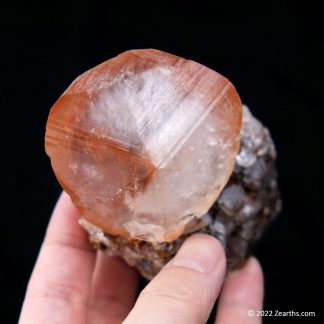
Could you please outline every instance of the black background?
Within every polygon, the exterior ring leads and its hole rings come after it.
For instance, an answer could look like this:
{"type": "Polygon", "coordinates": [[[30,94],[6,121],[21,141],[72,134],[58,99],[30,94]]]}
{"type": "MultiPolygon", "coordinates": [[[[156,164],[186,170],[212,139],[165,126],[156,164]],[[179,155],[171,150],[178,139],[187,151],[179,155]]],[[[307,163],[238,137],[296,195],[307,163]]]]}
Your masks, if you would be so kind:
{"type": "Polygon", "coordinates": [[[305,1],[258,1],[254,2],[242,1],[236,3],[213,1],[212,5],[200,1],[194,4],[179,1],[164,5],[114,2],[97,3],[93,2],[39,3],[29,2],[21,6],[5,0],[0,6],[0,39],[1,175],[1,279],[0,322],[13,324],[17,321],[26,286],[54,204],[60,190],[44,151],[44,130],[49,109],[74,78],[86,70],[128,49],[135,48],[156,48],[195,60],[214,69],[229,78],[237,88],[243,102],[248,104],[255,115],[269,127],[278,149],[278,163],[284,207],[280,217],[269,229],[255,251],[264,268],[266,289],[264,309],[286,311],[316,311],[316,318],[266,318],[263,323],[320,323],[323,292],[323,272],[321,267],[324,217],[322,200],[323,106],[323,2],[305,1]]]}

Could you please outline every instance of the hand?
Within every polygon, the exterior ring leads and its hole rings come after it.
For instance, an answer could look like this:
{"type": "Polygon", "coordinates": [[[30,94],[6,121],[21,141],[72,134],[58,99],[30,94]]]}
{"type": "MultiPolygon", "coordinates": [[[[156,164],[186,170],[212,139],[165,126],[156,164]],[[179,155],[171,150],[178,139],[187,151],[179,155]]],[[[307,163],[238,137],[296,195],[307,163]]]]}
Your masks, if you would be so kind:
{"type": "Polygon", "coordinates": [[[177,254],[146,287],[139,296],[134,306],[137,291],[138,273],[117,257],[109,257],[102,252],[95,252],[88,243],[86,232],[77,224],[78,214],[67,194],[63,193],[60,198],[54,211],[34,270],[29,283],[19,323],[24,324],[50,324],[55,323],[70,324],[95,323],[120,323],[125,319],[126,324],[177,323],[202,323],[206,322],[222,286],[216,320],[216,324],[247,323],[261,323],[260,317],[249,317],[248,310],[261,310],[263,292],[262,273],[258,262],[252,257],[243,268],[228,275],[223,285],[226,262],[222,247],[217,240],[207,235],[194,235],[187,239],[177,254]]]}

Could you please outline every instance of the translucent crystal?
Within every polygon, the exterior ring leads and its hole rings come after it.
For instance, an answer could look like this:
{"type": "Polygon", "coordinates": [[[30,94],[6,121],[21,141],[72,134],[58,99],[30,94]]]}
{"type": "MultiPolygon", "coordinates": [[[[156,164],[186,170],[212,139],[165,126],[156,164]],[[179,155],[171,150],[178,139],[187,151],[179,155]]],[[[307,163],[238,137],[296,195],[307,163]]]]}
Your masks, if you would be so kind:
{"type": "Polygon", "coordinates": [[[133,50],[124,53],[88,71],[76,79],[55,104],[50,113],[46,130],[46,149],[58,180],[71,197],[83,217],[99,228],[109,233],[154,242],[172,241],[183,233],[186,224],[195,217],[203,216],[220,194],[232,172],[236,155],[239,149],[242,116],[240,100],[232,84],[221,75],[195,62],[156,50],[133,50]]]}

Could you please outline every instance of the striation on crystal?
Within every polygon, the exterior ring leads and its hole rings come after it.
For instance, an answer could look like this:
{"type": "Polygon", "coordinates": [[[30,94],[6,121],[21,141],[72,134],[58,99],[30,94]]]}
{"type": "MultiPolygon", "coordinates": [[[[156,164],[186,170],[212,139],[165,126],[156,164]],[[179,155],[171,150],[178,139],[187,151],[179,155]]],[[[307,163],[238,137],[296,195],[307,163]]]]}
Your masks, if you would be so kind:
{"type": "Polygon", "coordinates": [[[242,105],[234,87],[228,80],[216,72],[198,63],[156,50],[148,49],[127,51],[86,72],[76,79],[52,107],[46,127],[46,152],[50,156],[53,169],[62,187],[68,192],[84,219],[107,233],[150,242],[168,242],[178,238],[195,218],[201,218],[209,209],[218,197],[231,176],[235,163],[247,164],[252,163],[248,158],[249,150],[238,155],[242,122],[242,105]]]}

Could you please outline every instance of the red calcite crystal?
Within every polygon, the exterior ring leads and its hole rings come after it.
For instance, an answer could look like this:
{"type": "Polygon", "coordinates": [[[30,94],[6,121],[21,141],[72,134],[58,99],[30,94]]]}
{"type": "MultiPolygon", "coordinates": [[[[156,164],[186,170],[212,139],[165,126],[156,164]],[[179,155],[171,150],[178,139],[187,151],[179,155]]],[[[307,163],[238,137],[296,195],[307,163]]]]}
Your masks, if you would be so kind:
{"type": "Polygon", "coordinates": [[[53,169],[61,185],[70,195],[82,217],[107,233],[152,242],[172,241],[181,235],[190,221],[205,214],[218,197],[231,175],[239,148],[242,122],[242,109],[240,99],[233,86],[225,77],[200,64],[160,51],[151,49],[127,51],[79,76],[57,101],[51,110],[46,129],[46,152],[50,156],[53,169]]]}

